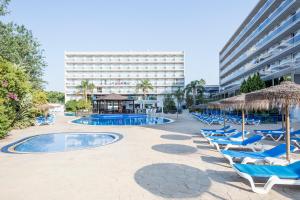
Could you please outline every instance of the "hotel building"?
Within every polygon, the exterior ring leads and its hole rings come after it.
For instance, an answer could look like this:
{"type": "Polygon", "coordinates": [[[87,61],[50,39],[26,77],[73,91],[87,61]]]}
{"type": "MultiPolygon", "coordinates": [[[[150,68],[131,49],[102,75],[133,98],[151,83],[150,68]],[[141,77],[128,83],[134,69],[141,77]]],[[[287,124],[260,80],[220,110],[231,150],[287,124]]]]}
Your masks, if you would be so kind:
{"type": "Polygon", "coordinates": [[[65,101],[81,98],[82,94],[79,94],[76,86],[80,85],[81,81],[86,80],[95,85],[95,88],[93,92],[94,97],[115,93],[127,96],[131,99],[142,99],[143,92],[136,89],[137,84],[146,79],[150,81],[153,87],[153,90],[149,90],[148,97],[151,100],[157,100],[161,102],[165,94],[173,93],[179,87],[183,88],[185,83],[184,70],[184,52],[65,52],[65,101]]]}
{"type": "Polygon", "coordinates": [[[300,0],[260,0],[259,2],[240,26],[221,51],[219,55],[219,74],[220,94],[224,97],[231,96],[238,92],[241,84],[243,80],[256,73],[260,74],[262,79],[266,82],[267,86],[276,85],[284,78],[288,78],[300,84],[300,0]]]}

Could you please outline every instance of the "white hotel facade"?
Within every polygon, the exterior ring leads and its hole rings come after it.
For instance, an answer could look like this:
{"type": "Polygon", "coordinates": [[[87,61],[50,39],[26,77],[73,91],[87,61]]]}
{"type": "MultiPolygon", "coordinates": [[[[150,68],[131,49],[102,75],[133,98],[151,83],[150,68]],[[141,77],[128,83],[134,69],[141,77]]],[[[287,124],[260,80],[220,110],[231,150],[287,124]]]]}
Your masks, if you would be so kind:
{"type": "Polygon", "coordinates": [[[300,85],[300,0],[260,0],[255,7],[233,35],[221,51],[219,56],[220,62],[219,74],[220,86],[220,94],[224,97],[231,96],[237,93],[243,80],[254,74],[259,73],[268,86],[279,84],[284,79],[288,78],[300,85]]]}
{"type": "Polygon", "coordinates": [[[177,90],[178,87],[184,87],[185,82],[184,71],[184,52],[150,52],[145,52],[65,52],[65,76],[64,80],[65,84],[65,101],[82,98],[80,93],[79,95],[76,86],[80,85],[81,81],[86,80],[95,85],[93,95],[98,96],[110,94],[114,93],[124,95],[134,99],[141,99],[143,94],[142,91],[137,91],[136,86],[139,82],[146,79],[150,81],[154,90],[150,90],[148,96],[151,99],[161,101],[166,94],[172,93],[177,90]]]}

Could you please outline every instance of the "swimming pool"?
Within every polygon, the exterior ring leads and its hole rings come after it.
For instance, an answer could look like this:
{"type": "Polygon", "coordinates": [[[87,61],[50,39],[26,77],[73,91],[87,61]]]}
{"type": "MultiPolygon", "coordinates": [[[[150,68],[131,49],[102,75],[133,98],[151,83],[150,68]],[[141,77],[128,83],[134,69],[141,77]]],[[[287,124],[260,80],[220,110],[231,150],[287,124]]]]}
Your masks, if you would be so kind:
{"type": "Polygon", "coordinates": [[[142,114],[93,114],[86,117],[84,117],[71,121],[72,123],[89,125],[102,126],[114,126],[112,125],[119,126],[125,126],[129,125],[133,126],[148,125],[152,125],[163,124],[172,122],[172,120],[170,119],[159,117],[153,117],[148,115],[142,114]]]}
{"type": "Polygon", "coordinates": [[[121,134],[103,132],[99,133],[85,132],[83,133],[53,133],[38,135],[33,136],[25,138],[2,148],[2,152],[13,153],[35,153],[56,152],[60,152],[90,148],[107,145],[117,141],[117,140],[121,139],[121,134]]]}

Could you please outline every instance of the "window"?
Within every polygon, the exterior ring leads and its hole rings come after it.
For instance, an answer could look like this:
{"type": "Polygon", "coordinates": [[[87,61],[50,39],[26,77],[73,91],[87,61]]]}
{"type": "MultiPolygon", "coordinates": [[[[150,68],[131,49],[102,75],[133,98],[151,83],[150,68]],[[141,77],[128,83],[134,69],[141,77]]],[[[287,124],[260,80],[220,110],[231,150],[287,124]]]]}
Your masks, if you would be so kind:
{"type": "Polygon", "coordinates": [[[97,91],[98,93],[102,93],[102,87],[97,87],[97,91]]]}

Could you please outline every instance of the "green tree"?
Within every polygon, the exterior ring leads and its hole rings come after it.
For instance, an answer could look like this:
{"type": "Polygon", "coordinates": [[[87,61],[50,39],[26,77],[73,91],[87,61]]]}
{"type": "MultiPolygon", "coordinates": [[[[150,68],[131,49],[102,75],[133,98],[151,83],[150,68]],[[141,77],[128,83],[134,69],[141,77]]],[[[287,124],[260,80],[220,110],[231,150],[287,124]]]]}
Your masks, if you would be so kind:
{"type": "Polygon", "coordinates": [[[184,99],[185,92],[179,87],[178,88],[175,92],[174,95],[176,97],[177,103],[177,118],[178,116],[179,109],[181,109],[181,105],[184,99]]]}
{"type": "Polygon", "coordinates": [[[28,75],[33,88],[39,89],[43,88],[44,81],[42,79],[44,67],[46,66],[43,55],[43,51],[40,49],[40,45],[33,36],[31,31],[27,30],[23,25],[20,26],[13,23],[6,24],[0,21],[0,55],[5,59],[12,63],[16,64],[19,67],[25,70],[28,75]]]}
{"type": "Polygon", "coordinates": [[[7,8],[10,1],[11,0],[0,0],[0,16],[3,16],[7,14],[8,13],[7,8]]]}
{"type": "Polygon", "coordinates": [[[261,78],[259,74],[260,73],[258,73],[251,76],[250,76],[246,79],[248,80],[244,80],[241,85],[240,90],[241,93],[247,93],[261,89],[265,88],[266,87],[265,83],[261,78]]]}
{"type": "Polygon", "coordinates": [[[47,96],[47,101],[50,103],[64,103],[65,99],[65,97],[64,93],[56,91],[48,91],[46,92],[47,96]]]}
{"type": "MultiPolygon", "coordinates": [[[[32,31],[28,30],[22,25],[18,25],[12,22],[6,23],[0,21],[0,53],[1,57],[23,69],[29,75],[29,79],[34,89],[39,89],[43,88],[43,84],[45,83],[42,79],[44,67],[47,65],[44,60],[43,51],[40,47],[41,46],[37,40],[33,36],[32,31]]],[[[7,9],[10,0],[0,0],[0,16],[3,16],[9,13],[7,9]]]]}
{"type": "Polygon", "coordinates": [[[193,105],[196,105],[197,96],[199,96],[198,99],[203,99],[203,97],[204,87],[206,83],[204,79],[200,79],[200,80],[191,81],[186,87],[185,89],[186,93],[186,95],[190,95],[191,94],[193,101],[193,105]]]}
{"type": "Polygon", "coordinates": [[[149,80],[142,80],[141,82],[136,85],[136,87],[137,91],[142,90],[143,94],[144,100],[146,100],[147,95],[149,91],[149,90],[153,90],[153,87],[149,80]]]}
{"type": "Polygon", "coordinates": [[[165,113],[172,112],[176,111],[176,108],[175,103],[173,99],[171,94],[167,94],[164,99],[164,111],[165,113]]]}
{"type": "Polygon", "coordinates": [[[79,86],[76,87],[79,89],[79,93],[81,93],[82,94],[85,101],[87,102],[88,100],[88,93],[91,94],[92,94],[93,90],[94,90],[95,86],[93,83],[89,83],[89,81],[87,80],[83,80],[79,86]]]}

